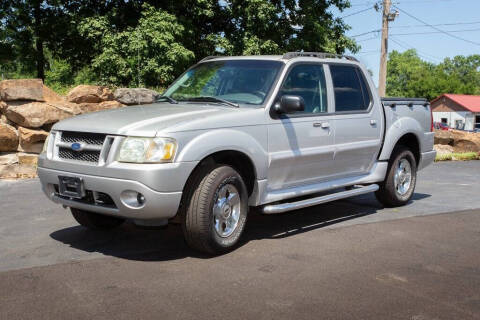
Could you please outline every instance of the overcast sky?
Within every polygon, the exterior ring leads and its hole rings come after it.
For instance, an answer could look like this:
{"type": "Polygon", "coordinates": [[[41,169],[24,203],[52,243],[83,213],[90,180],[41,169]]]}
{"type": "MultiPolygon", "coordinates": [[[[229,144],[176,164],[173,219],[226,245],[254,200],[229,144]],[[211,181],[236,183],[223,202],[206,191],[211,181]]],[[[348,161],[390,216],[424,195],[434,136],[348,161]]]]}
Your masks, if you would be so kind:
{"type": "MultiPolygon", "coordinates": [[[[401,52],[411,48],[416,48],[423,59],[437,63],[441,61],[446,57],[452,57],[458,55],[480,54],[480,0],[393,0],[393,4],[402,10],[395,21],[391,23],[389,48],[389,52],[396,50],[401,52]],[[442,31],[455,31],[450,34],[467,40],[461,40],[439,32],[433,28],[425,25],[419,20],[434,26],[442,31]],[[407,33],[420,33],[416,34],[402,35],[407,33]]],[[[351,0],[352,7],[341,13],[335,12],[339,17],[354,14],[344,19],[352,28],[346,35],[353,36],[381,29],[381,11],[377,12],[372,8],[376,1],[360,0],[351,0]]],[[[374,74],[375,83],[378,83],[378,76],[380,53],[380,38],[381,32],[375,32],[356,37],[362,48],[356,55],[374,74]]],[[[397,10],[393,6],[391,10],[397,10]]]]}

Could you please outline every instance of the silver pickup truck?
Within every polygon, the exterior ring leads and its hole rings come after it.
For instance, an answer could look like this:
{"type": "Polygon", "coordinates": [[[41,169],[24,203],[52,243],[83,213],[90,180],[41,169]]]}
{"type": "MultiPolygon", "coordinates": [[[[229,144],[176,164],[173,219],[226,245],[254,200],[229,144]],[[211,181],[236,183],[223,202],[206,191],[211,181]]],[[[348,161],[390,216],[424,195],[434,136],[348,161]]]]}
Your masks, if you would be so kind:
{"type": "Polygon", "coordinates": [[[367,71],[355,58],[321,53],[288,53],[280,56],[207,57],[189,69],[171,85],[155,104],[131,107],[82,115],[59,122],[53,128],[39,158],[38,171],[43,190],[49,199],[70,208],[74,218],[86,228],[107,229],[119,226],[128,218],[138,225],[157,226],[176,221],[181,223],[186,241],[191,247],[204,252],[216,254],[231,250],[238,242],[246,223],[249,208],[258,207],[264,214],[275,214],[371,192],[386,206],[402,206],[410,200],[414,192],[417,171],[432,163],[434,159],[431,109],[427,100],[402,98],[380,99],[367,71]]]}

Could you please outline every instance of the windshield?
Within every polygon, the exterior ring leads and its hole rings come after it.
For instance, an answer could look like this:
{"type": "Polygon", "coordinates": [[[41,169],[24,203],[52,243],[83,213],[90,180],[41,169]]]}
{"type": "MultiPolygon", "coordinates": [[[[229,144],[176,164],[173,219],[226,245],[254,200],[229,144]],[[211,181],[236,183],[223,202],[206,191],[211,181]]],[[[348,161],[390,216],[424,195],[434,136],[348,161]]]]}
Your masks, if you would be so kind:
{"type": "Polygon", "coordinates": [[[242,104],[261,105],[264,101],[269,92],[276,77],[283,64],[279,61],[251,60],[226,60],[224,61],[215,61],[202,63],[189,70],[184,74],[165,92],[164,96],[172,98],[178,101],[183,101],[194,100],[201,97],[212,97],[225,100],[230,102],[242,104]]]}

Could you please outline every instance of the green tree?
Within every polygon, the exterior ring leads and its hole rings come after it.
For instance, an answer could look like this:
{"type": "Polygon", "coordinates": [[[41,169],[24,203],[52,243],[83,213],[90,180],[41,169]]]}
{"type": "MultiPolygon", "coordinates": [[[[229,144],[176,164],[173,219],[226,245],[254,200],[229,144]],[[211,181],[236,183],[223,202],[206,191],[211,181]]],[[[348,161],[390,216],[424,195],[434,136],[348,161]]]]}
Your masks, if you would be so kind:
{"type": "Polygon", "coordinates": [[[45,53],[45,46],[54,46],[57,38],[56,36],[61,29],[63,11],[60,5],[62,1],[52,0],[2,0],[0,3],[0,19],[1,29],[3,32],[1,42],[7,45],[7,50],[14,54],[14,58],[10,59],[9,63],[20,60],[24,69],[28,70],[35,69],[37,77],[44,79],[46,62],[45,53]]]}
{"type": "Polygon", "coordinates": [[[353,52],[359,51],[354,40],[346,37],[345,32],[350,28],[339,18],[335,18],[330,10],[336,7],[341,11],[350,6],[349,1],[344,0],[232,0],[226,2],[225,10],[231,18],[225,28],[224,35],[232,47],[232,54],[276,54],[288,51],[322,51],[336,53],[344,53],[347,49],[353,52]]]}
{"type": "Polygon", "coordinates": [[[469,94],[480,94],[480,55],[474,55],[466,57],[462,56],[457,56],[452,59],[447,58],[441,63],[435,64],[422,60],[418,55],[416,51],[412,49],[401,53],[394,51],[389,54],[387,81],[387,96],[394,96],[417,97],[424,97],[430,100],[444,93],[469,94]]]}
{"type": "Polygon", "coordinates": [[[184,36],[184,27],[178,23],[174,16],[162,10],[158,10],[148,4],[144,4],[141,18],[135,28],[128,28],[124,31],[118,32],[112,28],[105,17],[93,17],[84,20],[79,28],[80,34],[97,42],[100,54],[93,59],[92,64],[93,71],[97,73],[101,82],[108,84],[138,86],[142,85],[153,86],[164,86],[171,82],[175,76],[185,69],[192,61],[194,57],[193,53],[182,45],[181,41],[184,36]]]}
{"type": "Polygon", "coordinates": [[[122,85],[130,84],[165,85],[184,70],[187,65],[208,55],[279,54],[288,51],[322,51],[342,53],[347,49],[355,52],[358,48],[353,40],[346,37],[345,32],[349,27],[339,18],[335,18],[331,12],[335,7],[341,11],[350,5],[348,0],[179,0],[175,1],[135,0],[1,0],[0,5],[0,72],[28,76],[34,73],[41,78],[47,77],[47,81],[72,84],[78,81],[101,82],[122,85]]]}

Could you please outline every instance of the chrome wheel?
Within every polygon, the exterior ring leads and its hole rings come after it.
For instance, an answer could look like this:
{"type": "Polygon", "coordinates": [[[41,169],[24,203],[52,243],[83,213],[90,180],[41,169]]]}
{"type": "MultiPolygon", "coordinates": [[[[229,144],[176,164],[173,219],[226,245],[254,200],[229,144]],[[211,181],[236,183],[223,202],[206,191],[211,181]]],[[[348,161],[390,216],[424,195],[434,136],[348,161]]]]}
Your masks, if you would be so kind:
{"type": "Polygon", "coordinates": [[[218,235],[222,237],[228,237],[234,232],[238,225],[240,217],[241,207],[240,195],[236,187],[230,183],[225,185],[221,186],[217,192],[216,200],[213,209],[215,229],[218,235]]]}
{"type": "Polygon", "coordinates": [[[394,184],[396,192],[403,197],[408,192],[412,181],[412,169],[410,163],[407,159],[401,159],[398,163],[395,173],[394,178],[394,184]]]}

